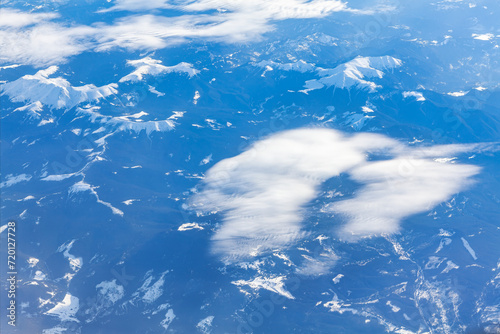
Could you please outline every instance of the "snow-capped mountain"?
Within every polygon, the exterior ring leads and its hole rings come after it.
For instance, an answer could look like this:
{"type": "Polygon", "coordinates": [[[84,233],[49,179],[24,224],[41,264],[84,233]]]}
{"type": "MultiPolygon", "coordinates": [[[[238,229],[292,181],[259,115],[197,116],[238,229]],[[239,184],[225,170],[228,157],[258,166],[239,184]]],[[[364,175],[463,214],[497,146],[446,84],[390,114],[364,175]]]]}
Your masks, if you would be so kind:
{"type": "Polygon", "coordinates": [[[40,103],[51,108],[62,109],[69,109],[81,103],[85,102],[96,101],[117,93],[117,84],[110,84],[100,87],[90,84],[82,86],[73,86],[65,79],[61,77],[51,78],[58,70],[58,66],[52,66],[44,70],[39,71],[33,75],[25,75],[18,79],[12,82],[6,83],[1,86],[2,95],[8,95],[12,102],[17,102],[40,103]]]}

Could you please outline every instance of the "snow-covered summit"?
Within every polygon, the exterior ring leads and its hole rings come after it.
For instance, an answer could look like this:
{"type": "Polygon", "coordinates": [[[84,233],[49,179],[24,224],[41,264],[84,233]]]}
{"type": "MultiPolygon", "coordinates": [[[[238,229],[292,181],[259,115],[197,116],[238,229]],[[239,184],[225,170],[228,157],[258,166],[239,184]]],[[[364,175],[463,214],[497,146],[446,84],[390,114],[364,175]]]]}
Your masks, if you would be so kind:
{"type": "Polygon", "coordinates": [[[363,89],[367,89],[371,92],[375,91],[379,86],[375,83],[366,79],[373,78],[382,78],[384,74],[383,70],[393,69],[402,65],[402,61],[398,59],[388,56],[380,57],[359,57],[340,65],[332,69],[322,69],[318,68],[317,72],[322,78],[307,81],[305,86],[307,90],[311,90],[334,86],[341,89],[355,87],[363,89]]]}
{"type": "Polygon", "coordinates": [[[136,70],[131,73],[120,79],[120,82],[124,82],[129,81],[134,82],[143,80],[144,75],[149,75],[156,76],[168,73],[174,72],[181,73],[185,73],[189,75],[190,78],[200,72],[192,67],[194,66],[190,63],[182,62],[173,66],[167,66],[161,65],[162,61],[153,59],[150,57],[146,57],[138,60],[131,60],[127,61],[127,64],[136,68],[136,70]]]}
{"type": "Polygon", "coordinates": [[[65,79],[61,77],[50,77],[59,70],[57,66],[52,66],[44,70],[40,70],[35,75],[26,75],[14,81],[3,84],[0,88],[1,95],[8,95],[13,102],[26,102],[33,103],[38,102],[51,108],[62,109],[64,108],[69,109],[83,102],[95,101],[113,94],[117,94],[117,84],[110,84],[100,87],[90,84],[74,87],[65,79]]]}

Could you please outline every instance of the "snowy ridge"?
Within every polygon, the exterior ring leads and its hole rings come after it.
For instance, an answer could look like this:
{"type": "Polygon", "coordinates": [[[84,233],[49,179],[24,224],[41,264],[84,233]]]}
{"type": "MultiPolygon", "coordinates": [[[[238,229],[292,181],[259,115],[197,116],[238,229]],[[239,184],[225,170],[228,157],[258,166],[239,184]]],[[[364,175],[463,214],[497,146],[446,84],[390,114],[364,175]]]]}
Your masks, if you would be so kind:
{"type": "Polygon", "coordinates": [[[32,103],[22,107],[17,108],[13,111],[18,112],[24,112],[28,118],[33,119],[39,119],[41,118],[41,114],[39,113],[43,111],[43,105],[40,101],[36,101],[32,103]]]}
{"type": "Polygon", "coordinates": [[[96,123],[107,124],[115,127],[117,131],[130,131],[138,133],[145,131],[148,136],[153,132],[163,132],[173,130],[177,124],[173,121],[182,116],[185,112],[174,112],[174,114],[167,119],[156,121],[142,121],[140,118],[148,113],[141,112],[133,115],[115,117],[103,115],[96,111],[100,109],[99,107],[92,107],[88,108],[78,108],[77,113],[86,115],[90,117],[92,123],[96,123]]]}
{"type": "Polygon", "coordinates": [[[62,109],[64,108],[69,109],[83,102],[95,101],[116,93],[117,84],[112,83],[101,87],[97,87],[92,84],[77,87],[71,86],[67,80],[61,77],[50,78],[58,70],[58,66],[52,66],[47,69],[38,71],[35,75],[26,75],[12,82],[6,83],[0,87],[2,95],[8,95],[13,102],[25,102],[34,103],[38,102],[51,108],[62,109]]]}
{"type": "Polygon", "coordinates": [[[246,281],[245,280],[241,280],[230,282],[237,286],[247,286],[255,290],[264,289],[281,295],[289,299],[296,299],[290,292],[285,289],[284,279],[287,277],[283,276],[280,276],[272,278],[260,277],[256,277],[255,279],[246,281]]]}
{"type": "Polygon", "coordinates": [[[290,71],[296,71],[302,73],[311,72],[316,70],[315,64],[311,64],[306,62],[302,60],[298,60],[297,62],[291,63],[279,63],[272,61],[262,61],[254,65],[256,66],[268,69],[269,66],[272,69],[276,68],[281,70],[290,71]]]}
{"type": "Polygon", "coordinates": [[[112,210],[113,214],[123,216],[124,212],[120,210],[111,205],[109,202],[102,201],[99,197],[96,191],[94,190],[97,188],[88,184],[83,181],[79,181],[72,186],[70,187],[69,191],[68,191],[70,195],[81,192],[85,192],[88,191],[95,196],[98,203],[106,206],[112,210]]]}
{"type": "Polygon", "coordinates": [[[373,93],[379,86],[373,82],[366,80],[370,78],[382,78],[386,70],[393,69],[402,65],[402,61],[398,59],[388,56],[376,57],[363,57],[359,56],[354,59],[338,66],[332,69],[317,67],[313,64],[308,63],[302,60],[292,63],[278,63],[271,61],[264,61],[254,64],[255,66],[265,68],[267,73],[275,68],[287,71],[296,71],[302,73],[311,72],[315,72],[322,78],[305,81],[305,89],[300,91],[306,93],[309,91],[334,86],[341,89],[355,87],[366,89],[373,93]]]}
{"type": "Polygon", "coordinates": [[[136,68],[136,70],[129,74],[119,80],[119,82],[125,82],[129,81],[133,82],[142,81],[145,75],[149,75],[156,76],[160,75],[174,72],[181,73],[186,73],[190,78],[200,72],[192,67],[194,65],[184,62],[182,62],[174,66],[167,66],[161,65],[162,61],[153,59],[150,57],[146,57],[138,60],[131,60],[127,61],[127,64],[136,68]]]}

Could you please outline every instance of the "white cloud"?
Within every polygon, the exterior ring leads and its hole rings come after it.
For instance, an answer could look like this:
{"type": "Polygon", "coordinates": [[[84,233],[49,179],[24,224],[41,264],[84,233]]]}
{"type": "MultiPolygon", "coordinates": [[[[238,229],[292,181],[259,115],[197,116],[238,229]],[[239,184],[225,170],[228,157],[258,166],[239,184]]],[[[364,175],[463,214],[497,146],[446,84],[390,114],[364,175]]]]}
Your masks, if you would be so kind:
{"type": "Polygon", "coordinates": [[[138,0],[116,0],[115,5],[108,9],[102,10],[99,12],[120,11],[139,11],[157,9],[162,9],[171,8],[172,6],[168,4],[166,0],[152,0],[148,1],[138,0]]]}
{"type": "Polygon", "coordinates": [[[137,0],[117,0],[115,6],[103,11],[119,10],[136,11],[142,11],[154,9],[175,9],[192,12],[198,12],[216,10],[221,13],[249,13],[254,14],[258,13],[262,16],[269,19],[280,20],[291,18],[302,18],[323,17],[333,12],[347,9],[346,4],[338,0],[277,0],[273,1],[259,0],[252,1],[240,0],[211,0],[189,1],[177,1],[174,5],[165,0],[155,0],[146,2],[137,0]]]}
{"type": "Polygon", "coordinates": [[[304,259],[300,267],[295,270],[299,275],[308,276],[318,276],[326,274],[331,272],[331,268],[337,263],[338,257],[331,249],[326,252],[321,254],[316,258],[306,255],[301,255],[304,259]]]}
{"type": "Polygon", "coordinates": [[[324,181],[364,161],[363,151],[355,148],[355,144],[344,140],[340,133],[324,129],[303,129],[282,133],[256,143],[251,150],[245,152],[236,157],[219,162],[206,173],[206,188],[193,199],[193,206],[206,211],[220,210],[225,212],[224,223],[213,238],[215,242],[214,252],[238,257],[244,255],[255,254],[272,248],[286,245],[301,237],[301,216],[302,206],[316,197],[316,188],[324,181]],[[336,157],[336,163],[330,163],[332,157],[336,157]]]}
{"type": "Polygon", "coordinates": [[[223,42],[245,42],[259,40],[263,34],[274,29],[273,22],[288,19],[323,17],[338,11],[346,10],[347,6],[339,0],[319,0],[307,1],[303,0],[253,1],[240,0],[234,1],[225,0],[221,1],[205,0],[196,2],[184,1],[173,4],[159,0],[143,2],[135,0],[118,0],[115,6],[102,12],[113,10],[123,10],[136,11],[171,8],[178,10],[179,16],[166,16],[146,14],[122,16],[111,24],[96,22],[90,26],[72,26],[49,21],[58,17],[57,13],[29,13],[7,8],[3,10],[1,26],[6,28],[0,32],[0,62],[21,62],[39,67],[64,62],[68,57],[76,55],[88,50],[105,51],[115,48],[122,48],[130,50],[149,50],[160,49],[194,39],[199,39],[223,42]]]}
{"type": "Polygon", "coordinates": [[[44,22],[28,28],[19,29],[9,28],[11,29],[0,30],[0,62],[14,62],[32,65],[39,67],[65,62],[68,57],[79,54],[88,49],[91,45],[89,39],[91,35],[95,33],[94,29],[86,26],[72,27],[67,27],[56,23],[48,22],[44,22]]]}
{"type": "Polygon", "coordinates": [[[274,29],[272,22],[281,20],[320,17],[324,17],[334,12],[345,10],[347,6],[342,2],[337,0],[319,0],[307,1],[303,0],[253,1],[240,0],[232,1],[225,0],[221,1],[207,0],[194,2],[188,1],[182,1],[172,4],[165,1],[142,2],[134,0],[124,0],[116,2],[115,6],[107,10],[149,11],[153,9],[175,9],[187,14],[169,17],[147,14],[126,16],[120,19],[112,25],[98,24],[99,31],[96,37],[98,43],[97,50],[106,50],[117,47],[129,49],[157,49],[184,42],[191,39],[199,39],[226,42],[242,42],[260,40],[263,34],[274,29]]]}
{"type": "Polygon", "coordinates": [[[429,147],[418,149],[406,146],[385,136],[365,133],[348,136],[332,129],[317,128],[292,130],[276,134],[254,144],[252,148],[235,157],[221,161],[208,170],[200,192],[194,195],[190,202],[191,208],[203,212],[221,211],[223,215],[222,225],[212,238],[214,252],[228,261],[286,247],[308,234],[303,229],[302,219],[306,204],[318,196],[320,185],[326,180],[344,173],[362,185],[353,198],[333,202],[325,206],[327,211],[340,214],[334,221],[342,224],[335,227],[338,236],[354,241],[358,238],[397,232],[403,219],[411,215],[425,211],[465,188],[470,182],[470,178],[479,172],[479,167],[454,163],[435,162],[432,158],[473,149],[481,149],[478,145],[454,145],[429,147]],[[367,156],[383,152],[382,159],[369,160],[367,156]]]}
{"type": "Polygon", "coordinates": [[[427,211],[452,195],[464,189],[470,177],[478,173],[481,168],[469,165],[441,163],[428,159],[414,159],[407,157],[400,157],[389,160],[364,164],[349,171],[352,179],[364,185],[356,194],[354,198],[334,203],[330,209],[334,212],[344,214],[350,222],[341,228],[341,236],[350,239],[386,233],[393,233],[399,230],[402,219],[411,215],[427,211]]]}
{"type": "Polygon", "coordinates": [[[4,8],[0,10],[0,27],[4,28],[7,27],[15,27],[17,28],[31,25],[45,21],[51,20],[60,16],[56,13],[34,13],[22,12],[16,9],[4,8]]]}
{"type": "Polygon", "coordinates": [[[200,39],[231,43],[236,42],[251,41],[260,39],[261,35],[272,29],[264,18],[245,13],[236,13],[229,15],[220,14],[210,15],[206,14],[192,15],[184,15],[176,17],[167,17],[152,15],[128,16],[120,19],[112,25],[98,25],[99,31],[96,35],[97,45],[96,51],[104,51],[114,48],[123,48],[131,50],[143,49],[148,50],[159,49],[185,42],[192,39],[200,39]]]}
{"type": "Polygon", "coordinates": [[[494,38],[495,37],[494,35],[490,33],[485,33],[487,34],[472,34],[472,37],[475,39],[484,41],[488,41],[494,38]]]}

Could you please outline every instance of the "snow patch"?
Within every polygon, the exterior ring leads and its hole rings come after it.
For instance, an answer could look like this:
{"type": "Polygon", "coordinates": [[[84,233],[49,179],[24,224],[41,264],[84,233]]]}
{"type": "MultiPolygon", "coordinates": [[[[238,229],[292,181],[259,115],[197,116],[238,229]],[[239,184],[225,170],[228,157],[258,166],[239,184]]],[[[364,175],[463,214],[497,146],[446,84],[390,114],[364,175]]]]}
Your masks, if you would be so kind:
{"type": "Polygon", "coordinates": [[[107,300],[108,300],[113,304],[117,303],[116,302],[124,297],[124,288],[123,286],[116,283],[116,279],[115,279],[111,281],[104,281],[95,286],[101,296],[107,300]]]}
{"type": "Polygon", "coordinates": [[[196,328],[204,334],[208,334],[211,333],[211,329],[212,323],[214,319],[214,316],[208,316],[200,321],[197,325],[196,328]]]}
{"type": "Polygon", "coordinates": [[[174,319],[175,317],[175,315],[173,309],[169,309],[165,315],[165,319],[162,320],[160,324],[166,331],[174,319]]]}
{"type": "Polygon", "coordinates": [[[70,267],[75,273],[79,271],[81,268],[83,264],[83,260],[80,256],[78,258],[73,255],[69,253],[73,245],[76,240],[73,240],[60,246],[57,250],[57,252],[63,252],[63,256],[67,259],[68,259],[70,267]]]}
{"type": "Polygon", "coordinates": [[[212,160],[212,154],[209,155],[202,160],[199,165],[202,166],[200,165],[205,165],[211,162],[212,160]]]}
{"type": "Polygon", "coordinates": [[[77,175],[76,173],[71,173],[69,174],[65,174],[49,175],[43,178],[40,179],[43,181],[61,181],[63,180],[71,177],[77,175]]]}
{"type": "Polygon", "coordinates": [[[33,279],[35,280],[42,281],[46,279],[46,275],[41,271],[39,270],[35,272],[35,275],[33,279]]]}
{"type": "Polygon", "coordinates": [[[193,65],[185,62],[182,62],[174,66],[167,66],[161,65],[162,61],[153,59],[150,57],[146,57],[138,60],[128,60],[127,64],[136,68],[136,70],[129,74],[119,80],[119,82],[125,82],[129,81],[133,82],[142,81],[145,75],[158,76],[164,74],[175,72],[180,73],[186,73],[190,77],[191,77],[199,73],[199,71],[193,68],[193,65]]]}
{"type": "Polygon", "coordinates": [[[26,113],[27,117],[31,119],[41,119],[41,113],[43,110],[43,106],[41,102],[40,101],[36,101],[34,102],[26,105],[22,107],[19,107],[14,110],[14,112],[22,112],[26,113]]]}
{"type": "Polygon", "coordinates": [[[158,96],[158,97],[165,96],[165,93],[160,92],[156,90],[156,88],[150,85],[148,85],[148,90],[152,93],[158,96]]]}
{"type": "Polygon", "coordinates": [[[449,260],[448,262],[447,260],[447,264],[446,268],[441,272],[443,273],[447,273],[452,270],[454,269],[458,269],[460,267],[454,263],[453,262],[449,260]]]}
{"type": "Polygon", "coordinates": [[[424,101],[426,100],[422,93],[421,92],[409,91],[405,91],[404,93],[403,91],[403,96],[405,99],[410,97],[414,97],[416,100],[417,101],[424,101]]]}
{"type": "Polygon", "coordinates": [[[77,193],[84,192],[88,191],[96,197],[97,202],[101,204],[106,206],[112,210],[113,214],[123,216],[124,212],[120,210],[111,205],[109,202],[102,201],[95,190],[97,188],[88,184],[83,181],[79,181],[72,186],[70,187],[69,191],[68,191],[70,195],[77,193]]]}
{"type": "Polygon", "coordinates": [[[344,276],[343,274],[338,274],[337,276],[332,279],[332,280],[334,284],[338,284],[340,281],[344,276]]]}
{"type": "Polygon", "coordinates": [[[391,301],[387,301],[386,304],[387,306],[391,307],[392,312],[396,313],[400,311],[401,309],[401,308],[396,306],[391,303],[391,301]]]}
{"type": "Polygon", "coordinates": [[[438,268],[445,259],[445,258],[442,259],[438,257],[434,256],[430,256],[428,262],[426,263],[424,268],[428,270],[438,268]]]}
{"type": "Polygon", "coordinates": [[[446,246],[447,246],[451,244],[452,240],[453,239],[447,238],[443,238],[440,242],[440,243],[436,251],[434,252],[437,253],[443,249],[445,245],[446,246]]]}
{"type": "Polygon", "coordinates": [[[460,97],[464,96],[469,92],[467,91],[459,91],[455,92],[450,92],[446,94],[454,97],[460,97]]]}
{"type": "Polygon", "coordinates": [[[10,174],[6,176],[6,180],[5,181],[0,183],[0,188],[6,188],[21,182],[26,182],[30,180],[31,180],[32,176],[27,174],[22,174],[15,176],[12,174],[10,174]]]}
{"type": "Polygon", "coordinates": [[[57,305],[45,313],[45,314],[54,316],[58,317],[62,321],[70,321],[79,322],[79,320],[74,317],[79,309],[79,299],[71,294],[67,293],[62,301],[56,304],[57,305]]]}
{"type": "Polygon", "coordinates": [[[141,299],[144,303],[149,304],[157,300],[163,293],[163,286],[165,281],[164,277],[169,271],[165,271],[161,274],[159,279],[152,285],[153,279],[152,270],[146,273],[145,279],[141,287],[132,295],[135,299],[139,298],[142,293],[141,299]]]}
{"type": "Polygon", "coordinates": [[[27,261],[29,265],[30,268],[32,268],[36,266],[38,264],[39,260],[39,259],[32,257],[30,257],[27,261]]]}
{"type": "Polygon", "coordinates": [[[196,229],[202,230],[205,229],[196,223],[184,223],[186,224],[182,224],[178,229],[178,231],[186,231],[196,229]]]}
{"type": "Polygon", "coordinates": [[[197,105],[195,104],[197,104],[199,99],[201,96],[199,92],[200,91],[195,91],[195,94],[193,98],[193,104],[197,105]]]}
{"type": "Polygon", "coordinates": [[[462,237],[461,239],[464,246],[469,253],[475,261],[476,260],[478,259],[475,252],[472,248],[469,243],[466,239],[462,237]]]}

